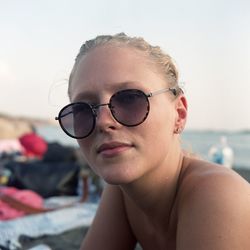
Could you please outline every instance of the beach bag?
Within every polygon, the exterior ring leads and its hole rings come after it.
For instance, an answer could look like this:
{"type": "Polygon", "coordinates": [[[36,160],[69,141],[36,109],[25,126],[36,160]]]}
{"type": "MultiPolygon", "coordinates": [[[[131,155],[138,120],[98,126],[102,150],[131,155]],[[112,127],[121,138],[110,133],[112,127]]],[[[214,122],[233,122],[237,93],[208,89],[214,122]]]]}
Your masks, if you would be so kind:
{"type": "Polygon", "coordinates": [[[5,166],[11,173],[9,180],[7,185],[13,187],[20,189],[28,189],[33,191],[45,198],[53,196],[72,195],[77,195],[77,191],[79,174],[80,167],[77,163],[71,162],[49,162],[35,161],[33,162],[11,162],[6,164],[5,166]]]}
{"type": "Polygon", "coordinates": [[[76,154],[76,149],[72,147],[68,146],[61,145],[61,144],[56,142],[52,142],[47,144],[47,150],[43,157],[42,161],[47,162],[73,162],[77,161],[76,154]]]}

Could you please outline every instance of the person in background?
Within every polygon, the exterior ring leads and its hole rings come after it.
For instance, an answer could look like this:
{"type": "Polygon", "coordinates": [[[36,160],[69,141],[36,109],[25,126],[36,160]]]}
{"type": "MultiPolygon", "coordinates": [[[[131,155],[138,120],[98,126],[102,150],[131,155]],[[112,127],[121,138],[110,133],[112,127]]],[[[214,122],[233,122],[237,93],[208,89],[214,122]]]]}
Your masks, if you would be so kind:
{"type": "Polygon", "coordinates": [[[215,163],[219,164],[228,168],[233,168],[234,160],[234,152],[232,148],[228,145],[227,138],[226,136],[221,136],[220,139],[219,144],[215,145],[212,146],[209,150],[208,154],[209,160],[210,160],[215,163]]]}
{"type": "Polygon", "coordinates": [[[70,136],[77,139],[82,153],[90,168],[107,183],[105,186],[96,216],[82,244],[82,249],[106,249],[111,250],[134,249],[138,241],[143,249],[211,250],[234,249],[250,250],[250,191],[249,184],[232,170],[190,156],[184,153],[181,147],[180,138],[187,119],[187,100],[179,84],[178,73],[172,58],[158,47],[148,44],[143,38],[133,37],[121,33],[114,35],[104,35],[85,42],[80,49],[70,76],[68,90],[70,101],[59,113],[57,118],[63,130],[70,136]]]}
{"type": "Polygon", "coordinates": [[[20,144],[21,144],[23,148],[23,152],[24,156],[28,159],[37,159],[41,160],[47,151],[48,147],[48,145],[45,139],[36,133],[36,130],[33,125],[32,127],[32,131],[28,133],[24,134],[20,137],[19,138],[20,144]]]}

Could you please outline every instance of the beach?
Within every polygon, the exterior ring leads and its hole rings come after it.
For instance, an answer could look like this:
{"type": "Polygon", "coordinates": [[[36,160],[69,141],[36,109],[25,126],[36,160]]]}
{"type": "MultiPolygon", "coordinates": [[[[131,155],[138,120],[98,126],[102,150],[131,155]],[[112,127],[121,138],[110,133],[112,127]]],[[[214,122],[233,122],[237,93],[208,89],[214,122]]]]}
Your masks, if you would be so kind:
{"type": "MultiPolygon", "coordinates": [[[[188,152],[196,155],[208,161],[208,153],[210,148],[215,145],[219,143],[221,137],[224,136],[227,138],[228,144],[232,149],[234,153],[234,161],[233,168],[238,169],[250,169],[250,131],[232,131],[222,130],[218,131],[210,130],[187,130],[189,129],[183,131],[181,138],[182,147],[188,152]]],[[[44,137],[47,140],[51,142],[56,141],[64,145],[68,145],[78,147],[76,140],[65,135],[59,126],[38,126],[37,129],[38,133],[44,137]]]]}
{"type": "MultiPolygon", "coordinates": [[[[30,233],[22,234],[23,226],[21,232],[18,236],[18,241],[23,247],[18,249],[29,249],[40,244],[46,245],[48,249],[59,250],[78,250],[83,239],[86,234],[94,216],[98,203],[96,202],[89,205],[88,203],[82,204],[84,214],[82,211],[78,211],[79,217],[75,217],[71,215],[67,216],[59,216],[58,219],[52,218],[50,219],[57,224],[44,227],[45,231],[37,233],[36,235],[32,234],[35,230],[31,230],[30,233]],[[62,230],[62,225],[65,218],[68,218],[67,225],[69,221],[76,219],[77,223],[71,227],[67,227],[62,230]],[[46,227],[50,227],[52,231],[48,232],[46,227]],[[80,217],[83,221],[78,221],[80,217]],[[62,223],[59,227],[57,223],[62,223]],[[61,230],[55,231],[60,228],[61,230]]],[[[233,169],[246,180],[250,183],[250,162],[249,158],[250,148],[250,133],[246,131],[236,131],[232,132],[226,131],[210,131],[206,130],[202,131],[190,130],[186,130],[182,135],[181,141],[184,149],[189,152],[209,161],[208,154],[210,148],[218,143],[221,136],[227,136],[228,142],[234,153],[234,160],[233,169]]],[[[78,148],[78,146],[75,140],[66,136],[57,125],[54,125],[38,122],[37,121],[36,126],[37,133],[43,137],[48,143],[57,142],[63,145],[78,148]]],[[[31,122],[22,120],[18,122],[20,131],[15,131],[16,135],[12,132],[15,130],[9,125],[5,127],[9,134],[13,134],[13,138],[19,136],[21,133],[29,131],[30,127],[27,125],[31,122]]],[[[11,226],[15,228],[14,220],[12,226],[11,223],[0,224],[0,232],[7,232],[5,227],[3,231],[3,225],[10,225],[10,233],[11,231],[11,226]]],[[[33,223],[41,228],[43,221],[33,223]]],[[[23,220],[25,225],[27,226],[26,218],[20,218],[19,222],[23,220]]],[[[8,117],[9,123],[13,125],[13,120],[8,117]]],[[[50,215],[44,215],[47,221],[50,215]]],[[[138,245],[137,250],[141,249],[138,245]]],[[[78,214],[74,212],[73,214],[78,214]]]]}

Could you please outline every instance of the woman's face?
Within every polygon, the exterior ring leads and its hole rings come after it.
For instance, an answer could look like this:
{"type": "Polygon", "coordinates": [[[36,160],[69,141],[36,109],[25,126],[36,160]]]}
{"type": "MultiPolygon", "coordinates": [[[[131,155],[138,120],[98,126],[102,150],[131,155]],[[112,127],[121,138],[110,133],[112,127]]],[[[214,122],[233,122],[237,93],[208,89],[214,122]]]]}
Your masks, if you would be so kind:
{"type": "MultiPolygon", "coordinates": [[[[168,92],[149,98],[150,106],[150,111],[146,120],[138,126],[132,127],[127,127],[120,124],[114,119],[108,107],[104,106],[99,109],[96,121],[96,126],[91,135],[84,139],[77,140],[86,160],[93,170],[107,182],[113,184],[126,184],[134,181],[155,169],[166,163],[173,141],[177,139],[174,133],[175,125],[177,117],[176,105],[173,96],[169,91],[168,92]]],[[[125,47],[118,47],[104,46],[95,48],[82,57],[73,75],[70,87],[70,97],[72,102],[83,101],[93,104],[108,103],[112,95],[119,90],[128,89],[137,89],[142,90],[145,94],[168,87],[166,82],[161,74],[157,71],[156,67],[145,57],[143,53],[134,49],[125,47]]]]}

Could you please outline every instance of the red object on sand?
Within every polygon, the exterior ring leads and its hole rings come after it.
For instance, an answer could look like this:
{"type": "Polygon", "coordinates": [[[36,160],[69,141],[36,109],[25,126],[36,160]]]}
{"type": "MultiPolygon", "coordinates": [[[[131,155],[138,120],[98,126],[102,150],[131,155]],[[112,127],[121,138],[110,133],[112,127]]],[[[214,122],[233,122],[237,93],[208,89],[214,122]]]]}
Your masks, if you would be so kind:
{"type": "Polygon", "coordinates": [[[45,153],[46,153],[48,146],[46,141],[40,136],[35,133],[32,132],[24,135],[19,138],[19,140],[24,149],[24,154],[28,157],[37,157],[42,158],[45,153]]]}

